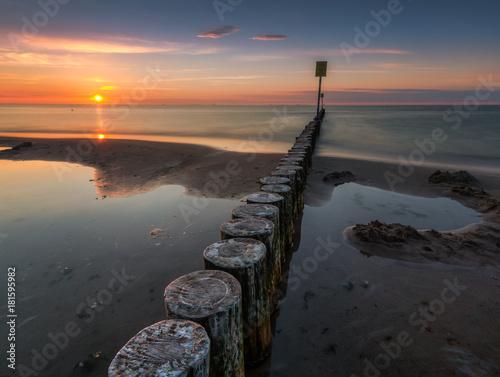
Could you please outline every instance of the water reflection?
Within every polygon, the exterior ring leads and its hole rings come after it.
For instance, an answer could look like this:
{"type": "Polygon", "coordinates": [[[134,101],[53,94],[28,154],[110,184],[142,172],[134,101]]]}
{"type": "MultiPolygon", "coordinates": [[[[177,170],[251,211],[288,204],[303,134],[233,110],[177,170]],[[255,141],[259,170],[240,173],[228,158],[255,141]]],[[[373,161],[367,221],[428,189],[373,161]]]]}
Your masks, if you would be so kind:
{"type": "MultiPolygon", "coordinates": [[[[23,314],[18,331],[17,357],[19,364],[31,365],[32,349],[40,351],[49,340],[47,333],[59,333],[70,320],[77,324],[82,332],[44,369],[44,375],[69,375],[77,363],[99,350],[109,359],[139,330],[165,317],[162,291],[169,283],[183,274],[204,268],[202,254],[207,245],[220,239],[220,231],[216,225],[230,219],[231,209],[242,203],[235,201],[209,198],[204,209],[186,219],[180,214],[179,205],[194,206],[194,198],[185,195],[183,186],[165,186],[144,194],[125,198],[110,198],[97,200],[93,169],[76,165],[59,181],[53,169],[53,163],[40,161],[26,162],[0,161],[0,191],[2,199],[0,211],[0,233],[9,235],[0,242],[0,266],[17,266],[18,292],[18,311],[23,314]],[[120,293],[113,290],[111,300],[104,305],[96,297],[119,272],[135,277],[120,293]],[[151,234],[154,229],[162,229],[161,235],[151,234]]],[[[103,362],[92,375],[105,375],[107,367],[103,362]]],[[[0,336],[6,338],[5,326],[0,328],[0,336]]]]}
{"type": "MultiPolygon", "coordinates": [[[[426,375],[430,361],[437,370],[443,370],[446,375],[453,375],[455,370],[463,367],[460,363],[441,358],[443,339],[463,345],[465,352],[472,354],[471,350],[480,349],[482,354],[489,355],[482,360],[494,360],[499,339],[480,323],[490,323],[499,313],[496,307],[483,299],[482,306],[489,308],[479,313],[474,309],[478,297],[496,297],[498,288],[489,276],[498,274],[498,267],[478,268],[461,267],[439,264],[417,264],[376,257],[367,257],[343,241],[343,230],[348,226],[377,219],[386,222],[398,222],[425,229],[451,230],[481,221],[478,213],[449,199],[427,199],[397,194],[353,183],[337,186],[331,193],[331,198],[318,207],[306,206],[302,223],[300,245],[287,261],[288,283],[285,300],[281,304],[273,341],[273,352],[266,364],[247,373],[247,377],[284,376],[364,375],[367,360],[372,363],[383,350],[380,345],[394,340],[402,330],[409,332],[415,342],[404,351],[411,355],[392,360],[386,375],[426,375]],[[456,279],[469,288],[451,305],[447,305],[445,312],[422,333],[415,330],[409,322],[412,313],[439,296],[444,287],[443,279],[456,279]],[[322,243],[331,246],[331,252],[316,255],[315,251],[322,243]],[[477,314],[481,320],[470,322],[477,314]],[[429,353],[435,355],[429,360],[429,353]]],[[[492,363],[485,361],[485,369],[491,369],[492,363]]],[[[500,331],[499,326],[495,324],[495,331],[500,331]]]]}
{"type": "Polygon", "coordinates": [[[336,186],[324,184],[321,188],[309,188],[306,203],[315,207],[327,206],[333,208],[337,216],[348,221],[346,226],[378,220],[388,223],[397,222],[415,227],[419,229],[434,229],[442,231],[456,230],[481,221],[479,213],[462,205],[457,201],[447,198],[425,198],[401,194],[366,186],[351,182],[336,186]]]}

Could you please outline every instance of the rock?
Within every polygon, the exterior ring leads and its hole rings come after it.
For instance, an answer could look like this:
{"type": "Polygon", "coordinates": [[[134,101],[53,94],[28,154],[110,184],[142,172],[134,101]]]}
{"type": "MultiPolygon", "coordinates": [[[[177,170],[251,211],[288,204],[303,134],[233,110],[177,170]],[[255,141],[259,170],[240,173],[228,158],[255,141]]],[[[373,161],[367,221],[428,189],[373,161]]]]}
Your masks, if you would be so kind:
{"type": "Polygon", "coordinates": [[[21,150],[19,149],[24,148],[31,147],[32,146],[32,142],[25,142],[21,143],[11,148],[14,150],[21,150]]]}
{"type": "Polygon", "coordinates": [[[418,230],[410,226],[397,223],[389,224],[383,223],[377,220],[376,220],[366,224],[357,224],[353,229],[355,235],[364,242],[373,242],[382,241],[390,243],[390,244],[403,242],[409,239],[422,239],[423,237],[418,231],[418,230]]]}
{"type": "Polygon", "coordinates": [[[485,191],[481,188],[471,187],[463,185],[452,186],[451,190],[454,192],[464,196],[468,196],[478,198],[483,198],[491,196],[485,191]]]}
{"type": "Polygon", "coordinates": [[[348,290],[350,290],[354,289],[354,286],[355,282],[353,281],[348,281],[343,283],[342,282],[342,286],[348,290]]]}
{"type": "Polygon", "coordinates": [[[356,179],[355,178],[354,174],[349,171],[342,171],[338,172],[332,172],[323,177],[323,181],[327,182],[332,183],[335,185],[339,185],[348,182],[354,181],[356,179]]]}
{"type": "Polygon", "coordinates": [[[447,171],[436,170],[435,172],[428,177],[428,181],[432,183],[443,183],[454,184],[459,183],[463,184],[472,185],[479,183],[476,178],[466,171],[461,170],[457,172],[451,173],[447,171]]]}

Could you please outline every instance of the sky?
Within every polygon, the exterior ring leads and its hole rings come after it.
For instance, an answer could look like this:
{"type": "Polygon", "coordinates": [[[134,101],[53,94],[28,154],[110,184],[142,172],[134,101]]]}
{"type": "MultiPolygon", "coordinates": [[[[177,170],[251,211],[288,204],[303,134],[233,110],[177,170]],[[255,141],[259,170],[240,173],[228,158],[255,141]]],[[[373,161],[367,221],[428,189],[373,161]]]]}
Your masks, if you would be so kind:
{"type": "MultiPolygon", "coordinates": [[[[0,0],[0,103],[90,104],[100,95],[103,104],[158,104],[173,105],[196,104],[245,105],[288,104],[315,104],[319,82],[315,75],[315,61],[328,61],[328,74],[321,80],[326,104],[440,104],[461,103],[486,82],[500,82],[500,21],[500,0],[370,0],[307,0],[119,0],[0,0]]],[[[497,90],[482,93],[481,103],[500,103],[500,83],[497,90]]]]}

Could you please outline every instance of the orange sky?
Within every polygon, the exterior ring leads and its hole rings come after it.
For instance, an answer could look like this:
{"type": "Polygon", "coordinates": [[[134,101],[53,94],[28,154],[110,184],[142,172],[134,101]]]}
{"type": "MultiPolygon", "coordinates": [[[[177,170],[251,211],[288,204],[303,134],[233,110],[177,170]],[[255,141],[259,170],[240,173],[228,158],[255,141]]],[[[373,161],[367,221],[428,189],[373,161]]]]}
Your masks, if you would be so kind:
{"type": "MultiPolygon", "coordinates": [[[[157,15],[154,9],[137,9],[129,2],[123,3],[121,19],[99,17],[98,9],[85,7],[82,3],[59,6],[59,11],[32,35],[26,33],[26,22],[35,23],[35,14],[43,12],[34,4],[10,2],[0,19],[3,23],[0,29],[4,38],[0,40],[0,103],[40,103],[89,104],[98,93],[106,104],[130,103],[139,104],[266,104],[270,103],[311,104],[315,102],[317,83],[314,73],[315,60],[329,60],[329,73],[323,84],[326,103],[445,103],[462,98],[477,87],[479,78],[491,75],[498,78],[499,52],[491,49],[487,42],[492,28],[499,28],[486,18],[491,12],[484,8],[477,25],[446,23],[438,13],[430,14],[424,5],[415,5],[411,12],[402,7],[402,12],[391,16],[391,22],[364,46],[356,44],[357,32],[373,21],[373,4],[344,14],[336,23],[320,22],[316,31],[305,24],[296,24],[277,13],[268,14],[269,22],[259,27],[254,26],[262,4],[256,3],[239,12],[235,10],[222,22],[215,11],[205,4],[206,12],[188,20],[179,16],[190,10],[181,5],[168,9],[168,13],[157,15]],[[437,22],[426,29],[418,15],[431,15],[437,22]],[[356,53],[346,54],[345,45],[356,47],[356,53]],[[148,12],[152,15],[136,16],[136,12],[148,12]],[[220,26],[228,21],[238,26],[220,26]],[[476,39],[482,36],[485,41],[478,44],[476,39]],[[417,30],[421,39],[414,37],[417,30]],[[272,34],[261,33],[273,30],[272,34]]],[[[304,9],[294,9],[290,4],[287,17],[308,17],[304,9]]],[[[102,7],[113,14],[118,8],[110,2],[102,7]]],[[[455,16],[467,19],[467,10],[462,10],[455,16]]],[[[488,102],[499,102],[496,94],[488,102]]]]}

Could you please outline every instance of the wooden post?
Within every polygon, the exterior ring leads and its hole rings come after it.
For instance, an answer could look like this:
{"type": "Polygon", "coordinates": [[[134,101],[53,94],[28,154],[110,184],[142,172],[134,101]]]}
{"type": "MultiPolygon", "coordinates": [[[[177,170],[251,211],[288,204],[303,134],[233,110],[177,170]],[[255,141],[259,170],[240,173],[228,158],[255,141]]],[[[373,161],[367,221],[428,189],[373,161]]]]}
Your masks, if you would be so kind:
{"type": "Polygon", "coordinates": [[[269,293],[271,296],[281,279],[281,266],[279,250],[273,249],[274,244],[273,240],[274,236],[274,224],[269,220],[263,218],[253,217],[247,217],[249,218],[244,218],[229,220],[222,224],[220,228],[222,240],[234,238],[251,238],[256,239],[264,243],[267,249],[266,257],[267,271],[267,284],[269,293]]]}
{"type": "Polygon", "coordinates": [[[131,339],[127,343],[117,354],[109,366],[108,377],[136,377],[153,376],[176,377],[209,377],[210,347],[210,340],[204,328],[199,324],[188,320],[172,319],[156,323],[142,330],[131,339]]]}
{"type": "Polygon", "coordinates": [[[312,158],[310,158],[307,154],[306,150],[290,149],[288,152],[289,155],[302,157],[306,160],[307,166],[307,171],[310,172],[312,167],[312,158]]]}
{"type": "MultiPolygon", "coordinates": [[[[278,185],[265,185],[261,187],[261,191],[268,193],[273,193],[278,194],[284,198],[284,223],[285,227],[284,229],[285,243],[286,247],[290,247],[292,245],[293,229],[293,221],[292,214],[293,216],[292,190],[290,186],[286,185],[276,184],[278,185]]],[[[284,262],[286,255],[283,255],[281,261],[284,262]]]]}
{"type": "Polygon", "coordinates": [[[264,360],[270,353],[272,340],[271,329],[269,297],[267,289],[266,272],[266,246],[260,241],[247,238],[236,238],[217,242],[207,247],[204,252],[205,269],[221,270],[231,274],[239,281],[242,289],[242,300],[244,352],[245,366],[250,367],[264,360]]]}
{"type": "Polygon", "coordinates": [[[279,176],[288,178],[291,182],[290,186],[292,190],[292,221],[298,217],[298,203],[297,198],[299,185],[297,181],[297,172],[294,170],[289,170],[279,169],[271,172],[271,176],[279,176]]]}
{"type": "Polygon", "coordinates": [[[296,165],[300,166],[303,168],[306,175],[308,174],[308,172],[306,160],[304,157],[295,157],[292,155],[287,155],[280,160],[280,165],[290,165],[289,163],[291,163],[291,165],[296,165]]]}
{"type": "Polygon", "coordinates": [[[292,150],[294,149],[305,150],[309,157],[312,158],[313,151],[310,143],[301,143],[297,142],[292,146],[292,150]]]}
{"type": "Polygon", "coordinates": [[[319,79],[319,86],[318,95],[317,110],[317,114],[316,118],[319,119],[320,107],[320,98],[321,92],[322,76],[320,76],[319,79]]]}
{"type": "Polygon", "coordinates": [[[296,197],[298,212],[302,212],[304,208],[304,199],[303,199],[306,183],[306,174],[303,168],[299,166],[286,165],[284,166],[278,166],[275,170],[292,170],[296,172],[297,191],[297,195],[296,197]]]}
{"type": "Polygon", "coordinates": [[[284,158],[282,158],[279,163],[279,166],[288,165],[300,166],[300,162],[298,161],[293,160],[284,158]]]}
{"type": "Polygon", "coordinates": [[[238,281],[231,275],[222,271],[195,271],[176,279],[166,287],[164,296],[167,318],[177,318],[191,320],[198,323],[204,327],[211,341],[210,352],[210,377],[244,377],[244,356],[242,332],[243,328],[242,313],[241,287],[238,281]]]}
{"type": "Polygon", "coordinates": [[[296,176],[298,187],[301,191],[302,191],[305,186],[306,182],[306,175],[305,171],[301,166],[293,165],[281,165],[276,168],[276,170],[292,170],[296,171],[296,176]]]}
{"type": "Polygon", "coordinates": [[[268,219],[274,223],[274,242],[273,249],[278,250],[280,256],[280,260],[284,262],[285,254],[285,236],[281,227],[281,222],[279,214],[279,209],[276,205],[262,204],[247,204],[234,208],[231,212],[232,219],[238,218],[257,217],[268,219]]]}
{"type": "Polygon", "coordinates": [[[284,177],[272,176],[267,176],[269,177],[264,177],[259,179],[260,186],[272,184],[283,184],[290,185],[290,181],[288,178],[284,177]]]}

